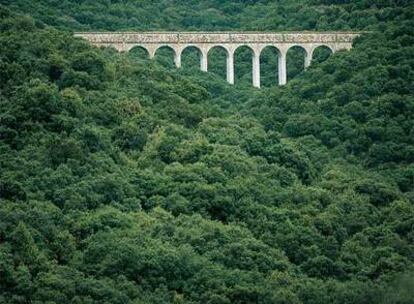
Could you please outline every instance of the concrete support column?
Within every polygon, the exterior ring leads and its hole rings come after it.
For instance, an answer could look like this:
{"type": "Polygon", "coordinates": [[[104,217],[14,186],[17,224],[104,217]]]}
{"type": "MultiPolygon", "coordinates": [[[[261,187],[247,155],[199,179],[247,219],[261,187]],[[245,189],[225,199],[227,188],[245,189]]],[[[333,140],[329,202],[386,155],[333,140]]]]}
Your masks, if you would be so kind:
{"type": "Polygon", "coordinates": [[[201,52],[201,57],[200,61],[201,61],[200,63],[201,71],[207,72],[208,70],[208,53],[204,51],[201,52]]]}
{"type": "Polygon", "coordinates": [[[281,51],[278,57],[278,71],[279,85],[285,85],[287,82],[287,73],[286,60],[286,56],[287,52],[285,51],[281,51]]]}
{"type": "Polygon", "coordinates": [[[226,76],[227,74],[227,80],[229,84],[234,84],[234,54],[233,52],[229,52],[227,55],[227,71],[226,76]]]}
{"type": "Polygon", "coordinates": [[[161,46],[157,45],[152,45],[143,44],[139,45],[141,46],[145,49],[147,50],[149,57],[149,59],[153,59],[155,56],[156,50],[161,46]]]}
{"type": "Polygon", "coordinates": [[[175,50],[174,62],[177,68],[181,68],[181,52],[182,54],[181,50],[175,50]]]}
{"type": "Polygon", "coordinates": [[[253,86],[257,88],[260,88],[260,52],[255,51],[253,55],[252,63],[253,67],[253,86]]]}
{"type": "Polygon", "coordinates": [[[309,49],[305,49],[305,53],[304,68],[306,69],[311,65],[313,50],[309,49]]]}

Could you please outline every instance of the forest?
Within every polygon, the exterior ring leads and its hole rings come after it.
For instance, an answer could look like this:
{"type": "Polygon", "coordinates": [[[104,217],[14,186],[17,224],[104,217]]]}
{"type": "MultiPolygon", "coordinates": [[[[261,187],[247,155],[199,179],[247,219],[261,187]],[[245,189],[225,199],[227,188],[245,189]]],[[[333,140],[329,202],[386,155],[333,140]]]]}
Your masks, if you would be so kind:
{"type": "Polygon", "coordinates": [[[163,303],[186,304],[414,304],[414,3],[410,0],[112,0],[0,0],[0,304],[154,304],[163,303]],[[74,31],[130,31],[170,30],[207,31],[313,31],[348,30],[364,32],[354,41],[353,50],[329,54],[322,50],[304,71],[301,49],[288,54],[288,85],[277,86],[276,55],[269,51],[262,57],[263,89],[251,87],[251,55],[247,49],[236,55],[236,83],[233,87],[225,81],[225,56],[219,52],[210,62],[209,73],[199,71],[196,51],[185,55],[182,69],[175,69],[169,50],[163,50],[151,61],[138,50],[120,54],[111,48],[97,48],[72,35],[74,31]]]}

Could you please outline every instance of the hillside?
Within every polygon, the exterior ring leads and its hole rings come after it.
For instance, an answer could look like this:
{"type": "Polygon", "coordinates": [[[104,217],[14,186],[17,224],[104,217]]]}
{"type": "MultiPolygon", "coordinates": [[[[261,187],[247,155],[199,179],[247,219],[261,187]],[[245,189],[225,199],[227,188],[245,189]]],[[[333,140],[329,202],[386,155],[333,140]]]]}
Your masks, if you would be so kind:
{"type": "Polygon", "coordinates": [[[211,1],[57,1],[1,0],[0,13],[0,303],[319,303],[342,303],[413,304],[414,278],[414,5],[407,1],[211,1]],[[294,62],[290,62],[291,78],[287,86],[253,89],[248,84],[248,66],[243,59],[239,72],[240,84],[231,87],[223,79],[218,61],[212,63],[213,73],[203,73],[193,69],[172,69],[166,53],[153,62],[131,54],[119,54],[111,49],[97,49],[71,35],[74,30],[100,30],[193,29],[320,30],[352,29],[370,31],[358,39],[351,52],[338,52],[322,62],[316,60],[306,72],[296,71],[294,62]]]}

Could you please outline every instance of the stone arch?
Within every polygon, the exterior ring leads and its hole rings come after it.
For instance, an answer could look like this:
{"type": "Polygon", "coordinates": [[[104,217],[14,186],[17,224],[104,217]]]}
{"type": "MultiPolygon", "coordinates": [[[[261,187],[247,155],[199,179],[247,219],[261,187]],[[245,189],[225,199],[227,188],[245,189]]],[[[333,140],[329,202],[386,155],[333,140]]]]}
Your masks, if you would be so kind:
{"type": "Polygon", "coordinates": [[[326,44],[320,44],[322,45],[318,45],[312,49],[312,51],[310,55],[312,61],[317,62],[322,62],[326,60],[334,53],[334,49],[330,46],[326,44]]]}
{"type": "Polygon", "coordinates": [[[289,46],[286,50],[286,52],[288,52],[293,48],[298,48],[302,50],[303,50],[303,51],[307,56],[310,53],[309,48],[301,44],[293,44],[289,46]]]}
{"type": "Polygon", "coordinates": [[[192,67],[197,65],[196,61],[198,61],[201,69],[203,70],[204,60],[206,60],[205,56],[206,56],[202,49],[197,45],[193,44],[188,44],[190,45],[185,45],[180,51],[179,55],[180,59],[184,64],[186,66],[190,66],[192,67]],[[186,56],[184,58],[183,55],[187,55],[185,54],[192,51],[193,49],[197,52],[197,56],[192,52],[193,53],[192,55],[191,52],[189,57],[186,56]]]}
{"type": "Polygon", "coordinates": [[[153,51],[153,55],[156,61],[169,68],[174,67],[174,63],[176,62],[178,52],[177,51],[173,46],[166,44],[162,44],[156,46],[153,51]],[[160,55],[160,57],[157,56],[160,55]]]}
{"type": "Polygon", "coordinates": [[[232,72],[228,69],[230,68],[229,64],[233,65],[232,60],[234,58],[229,57],[233,55],[226,46],[222,45],[214,45],[209,48],[207,53],[209,65],[209,71],[221,76],[223,78],[229,80],[230,75],[228,74],[232,72]],[[231,58],[231,62],[229,61],[231,58]]]}
{"type": "Polygon", "coordinates": [[[271,49],[275,50],[278,54],[279,55],[281,54],[281,50],[280,49],[277,45],[270,44],[268,45],[264,45],[260,50],[260,56],[262,56],[263,51],[265,51],[267,49],[271,49]]]}
{"type": "Polygon", "coordinates": [[[177,51],[175,47],[168,44],[159,44],[161,45],[157,45],[154,49],[154,55],[161,49],[170,49],[175,55],[177,52],[177,51]]]}
{"type": "Polygon", "coordinates": [[[288,80],[294,77],[303,72],[305,68],[309,66],[311,57],[309,53],[310,53],[309,49],[304,46],[300,44],[293,44],[287,48],[286,53],[287,75],[288,80]]]}
{"type": "Polygon", "coordinates": [[[275,45],[265,45],[260,52],[260,57],[261,83],[265,86],[269,87],[270,86],[278,85],[279,81],[279,67],[281,54],[281,50],[275,45]]]}
{"type": "Polygon", "coordinates": [[[250,45],[246,44],[241,44],[234,47],[234,65],[235,75],[236,81],[240,82],[244,84],[252,83],[254,78],[255,73],[253,72],[254,67],[254,62],[256,58],[255,54],[256,54],[254,47],[250,45]]]}
{"type": "Polygon", "coordinates": [[[252,53],[253,55],[255,51],[254,48],[254,46],[247,44],[240,44],[236,46],[235,45],[234,52],[235,53],[241,48],[246,48],[250,49],[250,50],[252,53]]]}
{"type": "Polygon", "coordinates": [[[139,45],[133,45],[128,51],[128,55],[131,57],[143,60],[144,59],[148,59],[152,56],[150,56],[150,52],[145,46],[139,45]]]}
{"type": "Polygon", "coordinates": [[[220,49],[225,51],[227,57],[228,55],[229,57],[230,52],[229,48],[227,46],[218,44],[216,45],[214,45],[210,46],[207,53],[210,54],[210,52],[214,49],[220,49]]]}

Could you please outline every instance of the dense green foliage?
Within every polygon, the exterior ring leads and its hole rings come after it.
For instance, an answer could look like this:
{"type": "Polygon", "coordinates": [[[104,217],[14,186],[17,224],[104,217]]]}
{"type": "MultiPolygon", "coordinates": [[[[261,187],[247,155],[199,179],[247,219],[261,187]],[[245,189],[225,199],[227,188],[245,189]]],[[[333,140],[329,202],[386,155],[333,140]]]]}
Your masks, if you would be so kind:
{"type": "MultiPolygon", "coordinates": [[[[313,304],[348,303],[405,304],[414,302],[414,6],[407,1],[213,1],[57,1],[1,0],[0,12],[0,303],[306,303],[313,304]],[[230,87],[218,75],[187,69],[169,70],[166,56],[154,61],[138,59],[135,53],[119,54],[111,49],[97,49],[72,36],[68,29],[363,29],[372,31],[356,40],[353,51],[340,52],[293,78],[287,86],[258,90],[243,86],[230,87]]],[[[220,68],[213,61],[213,67],[220,75],[220,68]]]]}
{"type": "Polygon", "coordinates": [[[400,18],[403,12],[409,8],[411,0],[361,0],[357,1],[347,0],[260,0],[160,0],[156,1],[134,0],[40,0],[36,1],[26,0],[2,0],[1,2],[15,9],[32,15],[43,22],[60,28],[74,30],[187,30],[270,30],[342,30],[375,28],[380,23],[400,18]]]}

